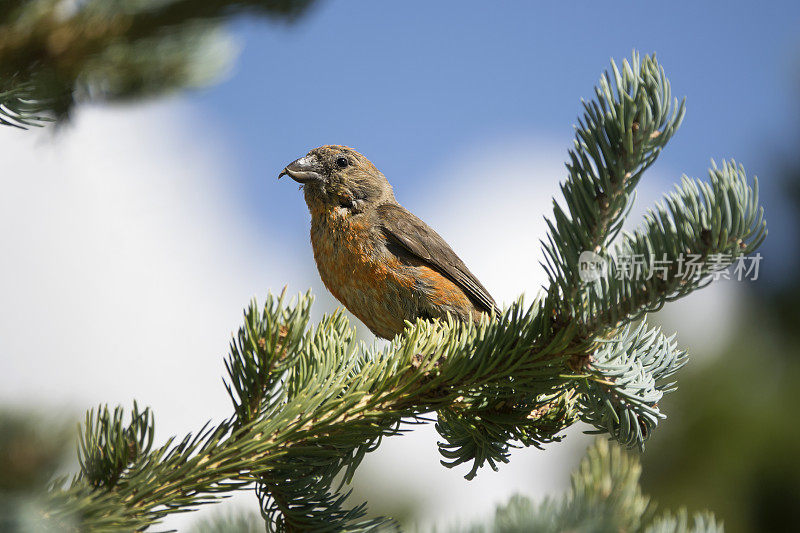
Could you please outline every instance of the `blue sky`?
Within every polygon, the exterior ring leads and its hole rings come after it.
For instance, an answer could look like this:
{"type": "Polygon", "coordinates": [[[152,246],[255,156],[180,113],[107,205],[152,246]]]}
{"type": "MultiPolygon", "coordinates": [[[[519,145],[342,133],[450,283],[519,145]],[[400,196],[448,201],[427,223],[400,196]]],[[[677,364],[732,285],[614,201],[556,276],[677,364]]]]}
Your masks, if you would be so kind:
{"type": "MultiPolygon", "coordinates": [[[[480,152],[485,145],[532,137],[552,139],[565,158],[582,97],[587,98],[610,58],[629,58],[633,48],[645,53],[656,51],[670,78],[675,96],[687,96],[687,114],[682,128],[660,159],[664,190],[683,173],[704,177],[710,159],[734,157],[762,179],[766,189],[773,245],[781,240],[779,226],[787,223],[772,189],[776,155],[793,152],[798,136],[791,137],[800,111],[796,95],[800,94],[800,2],[620,2],[615,4],[592,2],[531,3],[511,2],[410,2],[322,1],[294,27],[242,18],[233,27],[243,51],[226,82],[190,96],[235,149],[238,168],[231,185],[239,188],[256,217],[287,222],[287,228],[305,227],[302,202],[291,186],[278,187],[271,179],[284,164],[317,145],[334,143],[354,146],[375,162],[395,186],[398,198],[412,207],[445,158],[465,151],[480,152]]],[[[451,187],[463,186],[454,175],[451,187]]],[[[546,178],[557,182],[563,174],[546,178]]]]}

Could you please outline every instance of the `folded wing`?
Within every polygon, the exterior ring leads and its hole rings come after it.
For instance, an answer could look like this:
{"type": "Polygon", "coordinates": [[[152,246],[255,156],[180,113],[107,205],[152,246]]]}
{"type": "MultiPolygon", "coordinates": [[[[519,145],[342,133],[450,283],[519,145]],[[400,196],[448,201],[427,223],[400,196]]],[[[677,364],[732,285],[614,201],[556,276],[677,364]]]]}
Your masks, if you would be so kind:
{"type": "Polygon", "coordinates": [[[486,289],[469,270],[463,262],[437,233],[421,220],[400,205],[394,204],[382,204],[377,210],[381,228],[388,239],[401,247],[408,253],[418,258],[459,286],[478,308],[488,313],[500,313],[494,300],[486,289]]]}

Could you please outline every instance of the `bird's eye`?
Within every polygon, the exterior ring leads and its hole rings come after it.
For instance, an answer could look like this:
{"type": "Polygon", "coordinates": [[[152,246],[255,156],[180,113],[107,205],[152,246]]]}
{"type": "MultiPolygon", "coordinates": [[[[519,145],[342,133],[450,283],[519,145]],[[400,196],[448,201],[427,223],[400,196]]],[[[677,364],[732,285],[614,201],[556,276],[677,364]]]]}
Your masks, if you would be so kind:
{"type": "Polygon", "coordinates": [[[344,169],[345,168],[349,165],[349,162],[347,158],[343,156],[341,156],[336,159],[336,164],[340,169],[344,169]]]}

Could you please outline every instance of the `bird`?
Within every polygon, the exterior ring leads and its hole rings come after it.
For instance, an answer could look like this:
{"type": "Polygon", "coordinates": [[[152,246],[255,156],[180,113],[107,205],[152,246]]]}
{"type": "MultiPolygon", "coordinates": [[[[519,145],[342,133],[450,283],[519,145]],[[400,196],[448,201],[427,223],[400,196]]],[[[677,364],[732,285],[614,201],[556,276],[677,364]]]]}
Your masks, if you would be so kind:
{"type": "Polygon", "coordinates": [[[313,149],[284,168],[277,178],[286,175],[300,184],[311,216],[310,238],[314,257],[321,279],[329,292],[378,337],[390,340],[404,330],[406,321],[414,322],[418,319],[442,319],[449,316],[458,320],[478,322],[483,314],[498,315],[499,311],[494,299],[440,235],[399,203],[387,178],[362,154],[347,146],[327,145],[313,149]]]}

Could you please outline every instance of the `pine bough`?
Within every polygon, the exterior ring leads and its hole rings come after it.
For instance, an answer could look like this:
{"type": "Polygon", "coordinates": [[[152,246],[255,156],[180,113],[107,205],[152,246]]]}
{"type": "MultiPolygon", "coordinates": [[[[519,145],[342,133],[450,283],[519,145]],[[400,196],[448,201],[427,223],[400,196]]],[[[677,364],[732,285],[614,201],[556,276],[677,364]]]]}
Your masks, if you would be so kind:
{"type": "MultiPolygon", "coordinates": [[[[344,489],[365,454],[378,447],[382,439],[409,430],[435,412],[444,466],[472,463],[467,478],[471,480],[482,466],[507,463],[511,446],[540,446],[559,439],[565,428],[580,420],[628,447],[642,447],[662,417],[659,400],[675,386],[671,378],[687,359],[674,340],[643,321],[646,314],[705,285],[717,270],[754,251],[767,235],[755,179],[751,185],[741,167],[730,161],[711,169],[709,181],[684,178],[683,183],[648,212],[640,228],[629,234],[621,230],[638,182],[679,127],[685,107],[671,96],[669,81],[654,57],[635,55],[604,74],[578,124],[563,186],[563,204],[555,203],[544,248],[550,284],[544,294],[526,309],[519,300],[501,314],[477,325],[446,321],[417,321],[383,350],[359,345],[347,318],[339,311],[310,326],[311,295],[305,294],[288,303],[284,295],[250,303],[226,361],[226,386],[233,404],[232,418],[153,449],[153,414],[135,406],[126,423],[122,410],[90,411],[81,433],[79,474],[54,483],[45,505],[49,523],[82,530],[107,531],[144,529],[171,513],[192,510],[235,490],[255,485],[269,529],[280,531],[359,531],[392,526],[391,521],[365,518],[365,504],[349,507],[344,489]],[[669,266],[634,277],[618,276],[622,259],[636,253],[659,258],[669,266]],[[589,251],[607,263],[607,275],[586,282],[582,272],[581,253],[589,251]],[[682,254],[727,258],[686,274],[674,267],[682,254]]],[[[665,517],[647,531],[674,531],[687,517],[665,517]]],[[[581,501],[583,488],[574,487],[574,500],[581,501]]],[[[571,524],[569,508],[558,511],[571,524]]],[[[610,508],[599,504],[598,514],[610,508]]]]}

